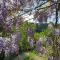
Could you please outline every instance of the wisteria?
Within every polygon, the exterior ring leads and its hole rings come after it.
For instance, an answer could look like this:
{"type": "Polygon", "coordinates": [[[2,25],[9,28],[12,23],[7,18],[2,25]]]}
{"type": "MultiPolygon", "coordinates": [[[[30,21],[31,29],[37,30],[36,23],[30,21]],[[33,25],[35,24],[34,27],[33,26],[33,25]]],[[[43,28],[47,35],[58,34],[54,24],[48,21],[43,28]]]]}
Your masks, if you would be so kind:
{"type": "Polygon", "coordinates": [[[34,36],[34,31],[35,33],[34,29],[30,28],[28,28],[27,35],[30,36],[34,36]]]}
{"type": "Polygon", "coordinates": [[[2,37],[0,37],[0,54],[1,52],[4,47],[4,43],[2,37]]]}
{"type": "Polygon", "coordinates": [[[23,17],[18,17],[20,18],[16,19],[16,23],[15,21],[16,26],[16,30],[19,30],[20,25],[23,23],[23,17]]]}
{"type": "Polygon", "coordinates": [[[34,46],[34,40],[32,39],[30,39],[29,42],[30,47],[33,48],[34,46]]]}
{"type": "Polygon", "coordinates": [[[53,60],[53,57],[51,56],[47,59],[49,60],[53,60]]]}
{"type": "Polygon", "coordinates": [[[44,53],[44,50],[42,46],[42,42],[40,38],[36,43],[36,50],[41,53],[44,53]]]}
{"type": "Polygon", "coordinates": [[[14,54],[14,53],[18,54],[19,50],[18,41],[20,38],[20,34],[18,33],[14,35],[11,36],[13,37],[8,38],[4,38],[0,37],[0,53],[3,48],[5,52],[5,56],[9,56],[9,54],[14,54]]]}
{"type": "Polygon", "coordinates": [[[52,37],[47,37],[46,42],[46,47],[52,45],[53,43],[52,39],[50,38],[52,37]]]}
{"type": "Polygon", "coordinates": [[[18,31],[17,33],[13,33],[11,36],[12,43],[16,43],[21,39],[21,35],[18,31]]]}
{"type": "Polygon", "coordinates": [[[54,34],[55,35],[59,36],[60,34],[60,29],[55,29],[54,34]]]}
{"type": "Polygon", "coordinates": [[[0,25],[2,25],[4,21],[3,17],[0,13],[0,25]]]}
{"type": "Polygon", "coordinates": [[[18,55],[19,53],[19,48],[17,44],[11,44],[10,50],[10,54],[14,54],[18,55]]]}

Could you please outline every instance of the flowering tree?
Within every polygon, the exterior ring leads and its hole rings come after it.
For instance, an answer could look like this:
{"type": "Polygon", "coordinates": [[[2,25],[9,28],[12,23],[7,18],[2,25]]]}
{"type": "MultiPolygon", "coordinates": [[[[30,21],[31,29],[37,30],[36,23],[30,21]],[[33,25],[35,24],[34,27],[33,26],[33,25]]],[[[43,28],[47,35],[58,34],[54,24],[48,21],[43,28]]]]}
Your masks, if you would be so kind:
{"type": "MultiPolygon", "coordinates": [[[[17,44],[21,37],[22,42],[21,40],[20,43],[20,48],[22,45],[23,48],[21,49],[26,50],[28,46],[29,49],[29,43],[28,45],[27,38],[28,36],[33,37],[34,37],[34,34],[35,32],[32,24],[25,23],[27,24],[23,23],[24,21],[24,17],[21,16],[24,14],[29,12],[33,12],[31,11],[34,10],[34,19],[36,19],[40,22],[47,22],[48,17],[52,17],[51,16],[55,11],[56,13],[55,12],[56,16],[55,26],[57,26],[58,18],[58,10],[57,6],[59,1],[51,0],[50,1],[51,5],[50,3],[50,6],[42,8],[41,9],[43,10],[40,10],[39,2],[41,1],[39,0],[2,0],[0,3],[0,31],[2,34],[2,36],[7,36],[10,38],[6,39],[7,38],[3,39],[3,40],[11,40],[9,41],[6,42],[6,41],[4,43],[1,38],[0,43],[0,48],[3,48],[1,47],[5,48],[4,51],[5,49],[5,54],[9,55],[8,54],[7,52],[12,53],[14,54],[15,52],[19,53],[16,51],[19,51],[19,47],[18,44],[17,44]],[[30,9],[26,9],[28,10],[26,13],[25,9],[28,7],[30,9]],[[38,11],[35,10],[38,6],[39,8],[39,9],[36,10],[38,11]],[[22,35],[22,39],[20,33],[20,31],[22,35]],[[4,45],[5,43],[5,47],[4,45]]],[[[55,37],[57,41],[57,39],[58,35],[57,37],[55,36],[60,34],[58,34],[60,32],[58,30],[53,32],[56,34],[54,35],[55,34],[51,35],[54,37],[52,37],[53,41],[53,47],[54,49],[52,50],[56,51],[56,54],[58,57],[59,53],[58,55],[58,50],[55,50],[57,48],[58,49],[57,46],[58,48],[60,44],[56,41],[55,42],[55,38],[54,40],[55,37]],[[55,33],[57,32],[57,34],[55,33]]],[[[38,51],[43,52],[44,51],[42,47],[41,49],[41,45],[42,45],[40,41],[37,41],[36,43],[37,49],[38,51]]],[[[32,40],[29,42],[31,47],[33,47],[33,40],[32,40]]]]}

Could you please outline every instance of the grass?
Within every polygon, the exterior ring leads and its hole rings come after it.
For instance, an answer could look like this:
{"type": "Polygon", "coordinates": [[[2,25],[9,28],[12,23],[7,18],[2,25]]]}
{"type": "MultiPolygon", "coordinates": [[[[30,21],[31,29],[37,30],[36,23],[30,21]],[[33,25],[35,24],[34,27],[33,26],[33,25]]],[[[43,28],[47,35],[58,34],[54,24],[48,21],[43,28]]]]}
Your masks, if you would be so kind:
{"type": "Polygon", "coordinates": [[[29,55],[25,56],[24,60],[48,60],[47,57],[48,56],[43,55],[39,54],[41,55],[34,53],[36,52],[29,52],[29,55]]]}
{"type": "MultiPolygon", "coordinates": [[[[11,60],[48,60],[47,57],[47,56],[39,54],[34,51],[30,52],[32,51],[28,52],[25,52],[21,54],[20,54],[13,59],[11,60]]],[[[6,60],[8,60],[7,58],[6,60]]]]}

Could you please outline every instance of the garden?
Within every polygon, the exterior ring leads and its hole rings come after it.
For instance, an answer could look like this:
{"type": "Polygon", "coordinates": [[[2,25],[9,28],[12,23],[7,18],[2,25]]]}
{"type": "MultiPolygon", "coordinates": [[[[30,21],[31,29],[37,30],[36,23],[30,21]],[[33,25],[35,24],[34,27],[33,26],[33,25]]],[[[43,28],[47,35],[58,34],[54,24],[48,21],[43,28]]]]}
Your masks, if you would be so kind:
{"type": "Polygon", "coordinates": [[[60,12],[59,5],[60,7],[59,3],[60,5],[59,1],[60,2],[59,0],[57,1],[44,1],[36,0],[38,1],[32,0],[1,0],[0,5],[0,60],[60,60],[60,29],[59,10],[60,12]],[[56,7],[58,4],[58,8],[56,7]],[[49,4],[46,6],[44,5],[49,4]],[[54,16],[53,18],[51,17],[54,16]],[[51,20],[52,18],[52,22],[51,20]]]}

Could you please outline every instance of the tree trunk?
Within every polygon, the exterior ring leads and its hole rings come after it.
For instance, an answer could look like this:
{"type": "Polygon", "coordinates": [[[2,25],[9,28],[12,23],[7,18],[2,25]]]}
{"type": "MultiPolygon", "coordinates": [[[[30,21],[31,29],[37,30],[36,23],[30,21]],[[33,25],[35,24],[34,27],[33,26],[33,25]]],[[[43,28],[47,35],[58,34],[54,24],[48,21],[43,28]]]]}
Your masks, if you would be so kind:
{"type": "Polygon", "coordinates": [[[57,26],[58,20],[58,3],[56,3],[56,17],[55,26],[57,26]]]}

